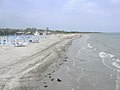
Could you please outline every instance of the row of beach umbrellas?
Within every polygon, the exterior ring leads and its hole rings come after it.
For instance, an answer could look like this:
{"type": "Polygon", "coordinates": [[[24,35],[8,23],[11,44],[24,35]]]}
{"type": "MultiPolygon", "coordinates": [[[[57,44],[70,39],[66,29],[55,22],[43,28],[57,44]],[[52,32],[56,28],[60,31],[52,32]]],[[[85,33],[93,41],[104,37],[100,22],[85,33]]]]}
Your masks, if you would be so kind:
{"type": "Polygon", "coordinates": [[[24,46],[30,43],[36,43],[41,41],[45,39],[46,38],[48,37],[45,35],[11,35],[9,36],[0,36],[0,46],[4,46],[11,45],[15,46],[24,45],[24,46]]]}

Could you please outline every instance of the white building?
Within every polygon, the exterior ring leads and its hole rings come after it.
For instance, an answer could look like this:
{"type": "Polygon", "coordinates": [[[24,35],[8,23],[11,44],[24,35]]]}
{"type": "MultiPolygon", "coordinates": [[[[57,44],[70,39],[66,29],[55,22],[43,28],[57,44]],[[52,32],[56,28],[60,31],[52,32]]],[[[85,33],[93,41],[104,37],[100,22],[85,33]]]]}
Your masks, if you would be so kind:
{"type": "Polygon", "coordinates": [[[36,36],[40,35],[39,34],[39,32],[37,31],[33,34],[36,36]]]}

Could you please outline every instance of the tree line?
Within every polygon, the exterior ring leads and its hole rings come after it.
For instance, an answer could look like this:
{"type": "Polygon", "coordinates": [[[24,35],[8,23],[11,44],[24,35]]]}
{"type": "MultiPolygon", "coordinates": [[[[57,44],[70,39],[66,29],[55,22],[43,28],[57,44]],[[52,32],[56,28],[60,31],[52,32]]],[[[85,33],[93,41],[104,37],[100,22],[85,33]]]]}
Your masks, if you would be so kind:
{"type": "Polygon", "coordinates": [[[49,28],[44,29],[30,28],[22,29],[18,29],[4,28],[0,28],[0,36],[5,35],[14,35],[18,33],[18,32],[22,32],[24,34],[28,34],[29,31],[29,34],[33,35],[37,30],[39,33],[42,33],[46,31],[46,32],[50,32],[52,34],[57,34],[70,33],[100,33],[98,32],[83,32],[75,31],[71,31],[67,32],[69,31],[59,30],[49,30],[49,28]]]}
{"type": "Polygon", "coordinates": [[[0,28],[0,36],[5,35],[14,35],[18,33],[18,32],[22,32],[24,34],[28,34],[29,31],[29,34],[33,35],[37,30],[39,33],[47,32],[46,33],[50,32],[52,34],[58,34],[62,33],[60,34],[65,33],[69,33],[63,30],[51,30],[47,27],[46,29],[41,29],[33,28],[19,29],[3,28],[0,28]]]}

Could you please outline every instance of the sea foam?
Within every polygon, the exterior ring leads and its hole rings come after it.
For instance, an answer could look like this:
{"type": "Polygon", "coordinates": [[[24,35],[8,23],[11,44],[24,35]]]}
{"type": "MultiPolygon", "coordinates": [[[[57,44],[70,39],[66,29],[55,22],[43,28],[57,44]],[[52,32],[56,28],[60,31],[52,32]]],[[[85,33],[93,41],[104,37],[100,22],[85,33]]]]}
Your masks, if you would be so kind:
{"type": "Polygon", "coordinates": [[[120,69],[120,65],[116,62],[112,63],[112,65],[120,69]]]}
{"type": "Polygon", "coordinates": [[[94,48],[89,44],[88,42],[88,47],[90,48],[94,48]]]}
{"type": "Polygon", "coordinates": [[[120,69],[120,64],[118,64],[120,61],[120,59],[116,59],[115,57],[116,56],[108,53],[102,52],[99,53],[100,58],[102,58],[102,63],[106,66],[112,69],[114,69],[112,67],[106,64],[104,60],[106,60],[106,57],[109,61],[110,62],[111,62],[111,65],[118,69],[120,69]],[[112,61],[110,61],[110,60],[111,60],[112,61]],[[114,62],[113,63],[113,61],[114,61],[114,62]]]}
{"type": "Polygon", "coordinates": [[[100,52],[99,55],[101,58],[112,58],[116,56],[108,53],[102,52],[100,52]]]}

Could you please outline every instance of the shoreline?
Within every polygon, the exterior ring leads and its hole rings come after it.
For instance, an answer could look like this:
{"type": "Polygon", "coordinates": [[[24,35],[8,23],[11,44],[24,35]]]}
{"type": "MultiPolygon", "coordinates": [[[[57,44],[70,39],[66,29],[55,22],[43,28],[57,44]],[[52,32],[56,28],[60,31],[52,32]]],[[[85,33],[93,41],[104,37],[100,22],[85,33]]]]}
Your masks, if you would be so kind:
{"type": "MultiPolygon", "coordinates": [[[[1,56],[0,63],[1,61],[0,70],[0,76],[1,84],[0,89],[3,90],[34,90],[32,89],[39,90],[42,86],[37,83],[41,83],[42,79],[42,78],[46,76],[45,74],[46,73],[47,75],[48,71],[46,72],[45,72],[49,67],[51,65],[62,60],[62,59],[67,58],[65,54],[65,53],[67,50],[72,41],[73,40],[79,36],[79,35],[70,34],[68,35],[63,35],[59,37],[53,37],[48,40],[42,41],[41,43],[33,44],[29,45],[31,46],[23,47],[16,47],[9,50],[10,49],[5,50],[1,56]],[[4,58],[4,62],[3,60],[4,58]],[[43,73],[44,71],[45,73],[43,73]],[[10,53],[11,52],[13,53],[10,53]]],[[[60,63],[59,65],[61,65],[60,63]]]]}

